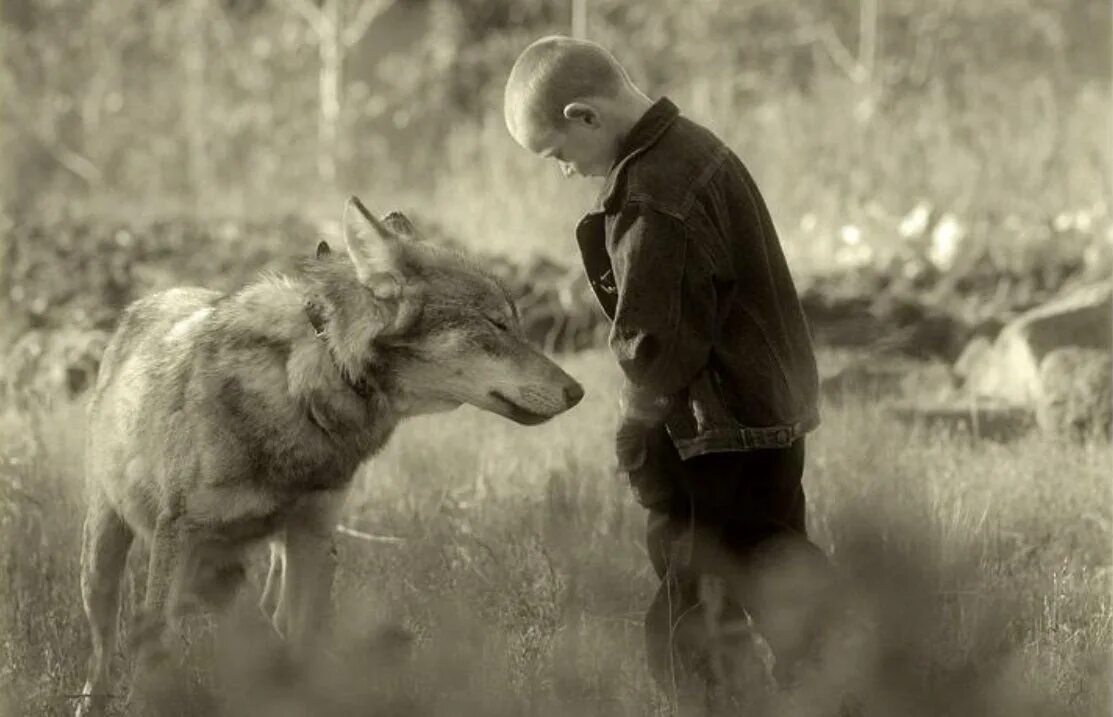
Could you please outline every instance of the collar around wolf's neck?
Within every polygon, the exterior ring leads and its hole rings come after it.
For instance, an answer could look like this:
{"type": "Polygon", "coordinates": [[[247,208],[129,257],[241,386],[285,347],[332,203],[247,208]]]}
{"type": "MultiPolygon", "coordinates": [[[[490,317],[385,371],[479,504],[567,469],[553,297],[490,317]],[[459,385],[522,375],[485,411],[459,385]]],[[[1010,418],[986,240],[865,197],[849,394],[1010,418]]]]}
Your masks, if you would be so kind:
{"type": "Polygon", "coordinates": [[[338,372],[350,388],[365,401],[370,399],[377,394],[385,397],[385,393],[374,379],[370,376],[370,372],[364,371],[357,379],[353,381],[346,370],[337,361],[331,347],[327,342],[326,321],[322,307],[311,299],[307,298],[304,302],[305,313],[314,330],[316,338],[323,343],[338,372]]]}

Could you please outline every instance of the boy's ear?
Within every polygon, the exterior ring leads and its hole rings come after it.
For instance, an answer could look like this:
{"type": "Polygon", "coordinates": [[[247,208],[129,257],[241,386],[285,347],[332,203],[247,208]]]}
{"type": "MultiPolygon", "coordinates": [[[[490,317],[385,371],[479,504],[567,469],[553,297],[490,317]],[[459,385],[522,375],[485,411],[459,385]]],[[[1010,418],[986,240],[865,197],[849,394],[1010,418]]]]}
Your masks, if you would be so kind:
{"type": "Polygon", "coordinates": [[[599,114],[595,107],[583,102],[571,102],[564,107],[563,111],[563,115],[567,120],[579,122],[592,127],[598,126],[599,122],[599,114]]]}
{"type": "Polygon", "coordinates": [[[398,269],[401,250],[399,237],[372,214],[357,197],[351,196],[345,207],[342,224],[344,240],[360,281],[366,285],[373,276],[392,273],[398,269]]]}

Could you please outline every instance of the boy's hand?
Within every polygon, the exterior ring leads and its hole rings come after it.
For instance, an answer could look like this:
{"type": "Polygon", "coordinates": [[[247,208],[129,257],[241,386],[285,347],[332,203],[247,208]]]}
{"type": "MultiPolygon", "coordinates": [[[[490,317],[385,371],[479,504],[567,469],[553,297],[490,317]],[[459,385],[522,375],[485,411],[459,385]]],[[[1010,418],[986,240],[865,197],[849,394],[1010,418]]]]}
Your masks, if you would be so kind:
{"type": "Polygon", "coordinates": [[[673,495],[676,470],[675,461],[680,460],[674,450],[664,447],[670,440],[661,421],[655,424],[645,423],[630,417],[620,419],[616,436],[617,478],[628,482],[638,501],[646,509],[663,511],[673,495]]]}
{"type": "Polygon", "coordinates": [[[627,472],[639,469],[646,461],[648,434],[662,424],[671,407],[671,401],[666,397],[657,397],[645,392],[627,380],[623,384],[619,398],[619,424],[616,436],[616,455],[619,472],[627,472]]]}
{"type": "Polygon", "coordinates": [[[616,450],[617,468],[620,474],[638,470],[647,462],[647,436],[651,427],[634,421],[620,420],[616,436],[616,450]]]}
{"type": "Polygon", "coordinates": [[[644,425],[649,427],[661,425],[672,408],[672,400],[666,396],[658,396],[638,387],[628,380],[624,380],[619,397],[619,407],[620,423],[630,422],[644,425]]]}

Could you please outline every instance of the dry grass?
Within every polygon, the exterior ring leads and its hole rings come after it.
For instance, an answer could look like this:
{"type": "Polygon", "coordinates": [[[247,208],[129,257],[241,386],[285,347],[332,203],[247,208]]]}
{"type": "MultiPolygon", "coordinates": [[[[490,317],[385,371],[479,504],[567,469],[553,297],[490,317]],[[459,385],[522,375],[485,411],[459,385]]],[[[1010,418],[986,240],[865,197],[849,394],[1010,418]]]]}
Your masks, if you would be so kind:
{"type": "MultiPolygon", "coordinates": [[[[672,702],[653,688],[641,661],[641,613],[656,586],[641,544],[643,515],[613,474],[609,439],[617,376],[607,356],[592,353],[566,362],[589,390],[583,405],[545,426],[527,429],[470,409],[410,422],[358,479],[345,522],[351,527],[404,540],[382,545],[342,535],[337,599],[342,627],[332,662],[298,666],[288,661],[252,615],[254,595],[244,595],[221,640],[212,640],[201,622],[193,626],[189,663],[157,701],[164,713],[380,715],[475,714],[670,714],[672,702]]],[[[1076,447],[1037,441],[1000,445],[894,425],[869,404],[829,408],[810,446],[807,480],[814,537],[833,556],[848,579],[836,601],[855,606],[867,626],[839,644],[824,670],[794,694],[777,696],[765,714],[830,715],[836,684],[864,695],[870,715],[1100,715],[1111,710],[1108,683],[1113,617],[1109,588],[1110,553],[1109,446],[1076,447]]],[[[25,417],[0,418],[0,643],[0,715],[63,714],[81,684],[88,640],[76,584],[82,502],[80,483],[81,412],[77,406],[60,406],[30,424],[25,417]]],[[[136,597],[126,589],[125,612],[136,597]]]]}

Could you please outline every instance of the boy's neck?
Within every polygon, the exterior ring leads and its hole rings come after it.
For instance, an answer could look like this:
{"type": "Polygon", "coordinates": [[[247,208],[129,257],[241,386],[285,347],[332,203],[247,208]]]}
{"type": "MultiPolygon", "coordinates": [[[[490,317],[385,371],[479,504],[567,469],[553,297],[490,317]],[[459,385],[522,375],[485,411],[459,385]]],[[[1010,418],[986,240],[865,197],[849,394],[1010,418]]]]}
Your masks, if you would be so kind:
{"type": "MultiPolygon", "coordinates": [[[[653,105],[654,101],[639,90],[634,89],[619,97],[614,105],[613,109],[616,126],[615,136],[617,149],[624,147],[631,131],[653,105]]],[[[615,157],[614,161],[618,161],[622,157],[615,157]]]]}

